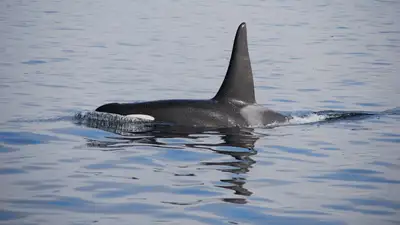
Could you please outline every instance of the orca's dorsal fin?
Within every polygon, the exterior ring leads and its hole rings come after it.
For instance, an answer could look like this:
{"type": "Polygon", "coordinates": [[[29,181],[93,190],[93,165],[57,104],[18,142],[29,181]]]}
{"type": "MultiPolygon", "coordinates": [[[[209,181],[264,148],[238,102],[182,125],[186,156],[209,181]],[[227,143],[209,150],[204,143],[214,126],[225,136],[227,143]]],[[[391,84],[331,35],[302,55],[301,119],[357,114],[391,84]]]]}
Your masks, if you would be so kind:
{"type": "Polygon", "coordinates": [[[225,102],[227,101],[231,101],[247,103],[255,103],[255,98],[253,77],[248,49],[246,24],[243,21],[239,26],[237,30],[234,42],[229,65],[226,75],[222,84],[218,92],[213,100],[225,102]]]}

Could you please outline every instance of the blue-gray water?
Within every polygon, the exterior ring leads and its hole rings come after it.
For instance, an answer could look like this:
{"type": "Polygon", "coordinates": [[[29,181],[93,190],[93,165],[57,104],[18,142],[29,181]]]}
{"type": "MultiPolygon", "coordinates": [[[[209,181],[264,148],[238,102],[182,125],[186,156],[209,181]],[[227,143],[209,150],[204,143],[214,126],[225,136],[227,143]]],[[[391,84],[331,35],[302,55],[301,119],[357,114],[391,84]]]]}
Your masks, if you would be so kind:
{"type": "Polygon", "coordinates": [[[308,224],[400,224],[400,118],[399,111],[400,101],[400,1],[277,1],[165,1],[15,1],[0,1],[0,181],[0,223],[7,224],[308,224]],[[174,98],[208,98],[213,96],[221,83],[227,66],[235,30],[242,20],[248,24],[249,46],[255,78],[257,100],[261,104],[284,113],[297,114],[327,110],[374,112],[389,112],[360,118],[345,118],[328,122],[301,123],[265,129],[259,128],[244,134],[223,134],[214,132],[186,135],[161,135],[157,136],[117,134],[75,122],[74,114],[92,110],[103,103],[174,98]]]}

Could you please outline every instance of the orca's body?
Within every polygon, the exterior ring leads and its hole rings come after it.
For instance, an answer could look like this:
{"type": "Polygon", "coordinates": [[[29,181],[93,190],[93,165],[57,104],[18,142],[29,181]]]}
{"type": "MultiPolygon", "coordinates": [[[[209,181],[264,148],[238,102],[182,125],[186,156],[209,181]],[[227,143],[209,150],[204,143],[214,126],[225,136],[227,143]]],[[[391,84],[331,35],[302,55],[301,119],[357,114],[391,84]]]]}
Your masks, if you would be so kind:
{"type": "Polygon", "coordinates": [[[272,123],[287,121],[287,117],[256,104],[254,90],[254,84],[247,42],[247,38],[246,23],[241,23],[237,30],[230,61],[229,67],[222,85],[214,98],[207,100],[164,100],[135,103],[110,103],[99,107],[95,111],[111,113],[127,116],[146,116],[153,119],[156,122],[189,127],[215,127],[219,128],[226,127],[245,127],[264,126],[272,123]]]}

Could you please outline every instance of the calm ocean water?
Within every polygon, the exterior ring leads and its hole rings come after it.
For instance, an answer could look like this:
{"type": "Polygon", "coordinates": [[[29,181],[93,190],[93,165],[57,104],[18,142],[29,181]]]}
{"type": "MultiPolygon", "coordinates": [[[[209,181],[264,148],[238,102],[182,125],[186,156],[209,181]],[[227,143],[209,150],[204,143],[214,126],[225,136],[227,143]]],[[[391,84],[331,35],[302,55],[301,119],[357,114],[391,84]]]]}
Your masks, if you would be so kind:
{"type": "Polygon", "coordinates": [[[244,2],[240,1],[55,1],[6,1],[0,1],[0,224],[306,224],[400,224],[400,1],[301,1],[281,0],[244,2]],[[247,21],[250,53],[255,76],[256,94],[259,103],[278,111],[299,116],[288,125],[269,128],[184,134],[168,133],[132,135],[128,133],[132,124],[106,129],[97,123],[78,120],[75,115],[87,116],[98,106],[107,102],[126,102],[173,98],[211,98],[224,78],[236,29],[241,21],[247,21]],[[336,119],[328,120],[332,113],[310,114],[326,110],[371,113],[367,116],[345,117],[343,113],[336,119]]]}

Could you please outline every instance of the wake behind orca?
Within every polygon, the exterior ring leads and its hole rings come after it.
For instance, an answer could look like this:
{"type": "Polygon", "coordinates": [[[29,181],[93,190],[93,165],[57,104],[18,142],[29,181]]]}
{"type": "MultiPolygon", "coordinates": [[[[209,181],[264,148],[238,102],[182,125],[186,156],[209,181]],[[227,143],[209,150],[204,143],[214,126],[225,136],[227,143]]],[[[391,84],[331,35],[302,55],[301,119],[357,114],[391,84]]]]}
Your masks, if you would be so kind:
{"type": "Polygon", "coordinates": [[[255,99],[254,84],[250,58],[248,49],[246,24],[244,22],[239,25],[237,30],[234,42],[229,65],[223,82],[218,92],[213,98],[206,100],[163,100],[135,103],[111,103],[100,106],[95,111],[153,120],[153,122],[188,127],[207,127],[211,128],[234,127],[256,127],[265,126],[274,123],[280,123],[285,122],[290,118],[257,104],[255,99]]]}

